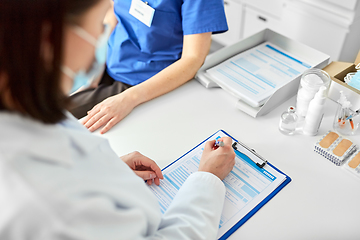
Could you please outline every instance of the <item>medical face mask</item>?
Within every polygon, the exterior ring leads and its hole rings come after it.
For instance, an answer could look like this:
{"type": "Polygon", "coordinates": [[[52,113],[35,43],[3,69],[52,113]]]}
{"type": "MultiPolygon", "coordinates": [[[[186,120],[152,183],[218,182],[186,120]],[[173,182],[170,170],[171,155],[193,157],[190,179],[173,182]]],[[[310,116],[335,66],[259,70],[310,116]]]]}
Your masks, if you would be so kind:
{"type": "Polygon", "coordinates": [[[346,79],[345,82],[347,82],[348,85],[353,87],[359,90],[360,90],[360,71],[359,71],[355,73],[351,76],[350,80],[346,81],[346,79]]]}
{"type": "Polygon", "coordinates": [[[63,73],[65,74],[73,80],[73,85],[70,91],[70,95],[81,87],[86,87],[90,85],[93,80],[97,77],[104,71],[106,59],[107,49],[107,44],[111,29],[109,25],[104,25],[104,32],[100,35],[98,39],[95,38],[82,28],[78,26],[74,28],[75,33],[85,40],[87,41],[95,47],[95,59],[92,65],[90,70],[86,71],[82,69],[76,73],[67,66],[63,66],[62,69],[63,73]]]}

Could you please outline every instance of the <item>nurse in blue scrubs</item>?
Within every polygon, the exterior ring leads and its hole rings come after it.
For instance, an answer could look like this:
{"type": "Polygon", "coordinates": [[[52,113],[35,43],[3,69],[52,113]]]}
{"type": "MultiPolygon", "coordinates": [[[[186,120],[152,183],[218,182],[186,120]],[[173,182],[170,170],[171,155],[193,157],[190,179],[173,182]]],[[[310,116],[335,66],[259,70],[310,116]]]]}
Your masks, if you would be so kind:
{"type": "Polygon", "coordinates": [[[74,106],[70,111],[78,118],[85,117],[82,122],[91,132],[102,126],[101,133],[105,133],[112,127],[129,114],[136,106],[173,90],[193,78],[203,63],[209,51],[211,43],[211,34],[224,32],[228,29],[224,11],[223,0],[148,0],[144,2],[140,0],[113,0],[113,6],[105,20],[113,25],[114,29],[108,44],[108,53],[105,73],[99,85],[95,88],[90,88],[72,95],[74,106]]]}

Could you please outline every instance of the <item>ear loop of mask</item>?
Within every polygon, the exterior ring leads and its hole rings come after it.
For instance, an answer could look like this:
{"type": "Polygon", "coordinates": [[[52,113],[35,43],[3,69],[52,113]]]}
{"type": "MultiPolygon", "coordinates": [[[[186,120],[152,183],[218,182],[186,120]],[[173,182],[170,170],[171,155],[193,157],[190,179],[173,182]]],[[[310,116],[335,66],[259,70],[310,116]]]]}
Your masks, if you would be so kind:
{"type": "Polygon", "coordinates": [[[87,41],[91,44],[96,47],[97,43],[97,39],[87,32],[87,31],[80,27],[79,26],[75,26],[74,29],[75,33],[82,38],[87,41]]]}
{"type": "MultiPolygon", "coordinates": [[[[97,41],[95,37],[94,37],[81,27],[75,26],[74,29],[75,33],[82,38],[87,41],[91,44],[96,47],[96,45],[97,41]]],[[[74,79],[75,75],[76,75],[74,71],[68,67],[66,66],[62,66],[61,69],[69,78],[74,79]]]]}
{"type": "Polygon", "coordinates": [[[66,66],[62,66],[61,69],[65,75],[66,75],[71,79],[73,79],[75,76],[75,72],[68,67],[66,66]]]}
{"type": "Polygon", "coordinates": [[[107,41],[111,32],[110,26],[106,24],[104,27],[104,32],[100,35],[98,39],[94,37],[81,27],[76,26],[74,29],[76,34],[82,38],[87,41],[95,47],[95,60],[92,65],[91,70],[87,71],[81,70],[77,73],[76,73],[67,66],[62,66],[62,71],[69,77],[74,81],[73,89],[70,91],[73,92],[82,86],[89,85],[93,79],[99,76],[103,71],[105,66],[106,58],[107,45],[107,41]]]}

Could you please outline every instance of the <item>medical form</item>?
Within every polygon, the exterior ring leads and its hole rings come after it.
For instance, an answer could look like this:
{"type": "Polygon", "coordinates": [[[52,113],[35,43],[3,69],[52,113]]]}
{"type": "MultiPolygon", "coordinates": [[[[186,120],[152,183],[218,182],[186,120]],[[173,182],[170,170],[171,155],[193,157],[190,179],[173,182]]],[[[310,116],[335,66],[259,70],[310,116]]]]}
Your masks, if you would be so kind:
{"type": "MultiPolygon", "coordinates": [[[[269,195],[285,180],[286,176],[273,168],[267,164],[263,168],[259,168],[249,157],[239,151],[235,151],[236,155],[236,162],[233,169],[223,181],[226,188],[226,196],[219,226],[218,238],[220,238],[269,195]]],[[[190,175],[198,170],[201,156],[204,148],[205,142],[204,142],[163,170],[164,179],[161,181],[159,186],[153,185],[149,187],[154,193],[158,200],[162,214],[166,211],[182,185],[190,175]]],[[[222,131],[218,131],[209,139],[218,139],[227,135],[222,131]]]]}
{"type": "Polygon", "coordinates": [[[312,67],[311,65],[291,54],[269,42],[266,42],[246,51],[242,52],[210,69],[206,70],[206,76],[208,77],[221,87],[231,93],[236,97],[253,107],[258,107],[264,104],[266,101],[275,91],[302,74],[306,70],[312,67]]]}

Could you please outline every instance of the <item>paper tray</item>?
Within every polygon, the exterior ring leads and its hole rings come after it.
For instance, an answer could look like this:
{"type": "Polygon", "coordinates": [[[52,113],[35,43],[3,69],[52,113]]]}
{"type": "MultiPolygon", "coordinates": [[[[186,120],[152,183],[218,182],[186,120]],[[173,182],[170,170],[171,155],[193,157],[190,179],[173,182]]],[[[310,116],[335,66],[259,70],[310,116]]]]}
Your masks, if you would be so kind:
{"type": "MultiPolygon", "coordinates": [[[[217,84],[205,76],[206,70],[217,65],[222,62],[240,53],[267,41],[305,60],[315,68],[319,68],[321,69],[329,63],[330,56],[307,46],[301,43],[295,41],[269,29],[265,29],[236,43],[223,48],[209,55],[206,59],[203,66],[200,68],[195,77],[201,84],[207,88],[219,87],[217,84]]],[[[297,92],[301,76],[299,76],[280,88],[260,107],[253,107],[247,104],[240,99],[237,99],[237,108],[255,118],[266,114],[279,105],[291,97],[297,92]]]]}

